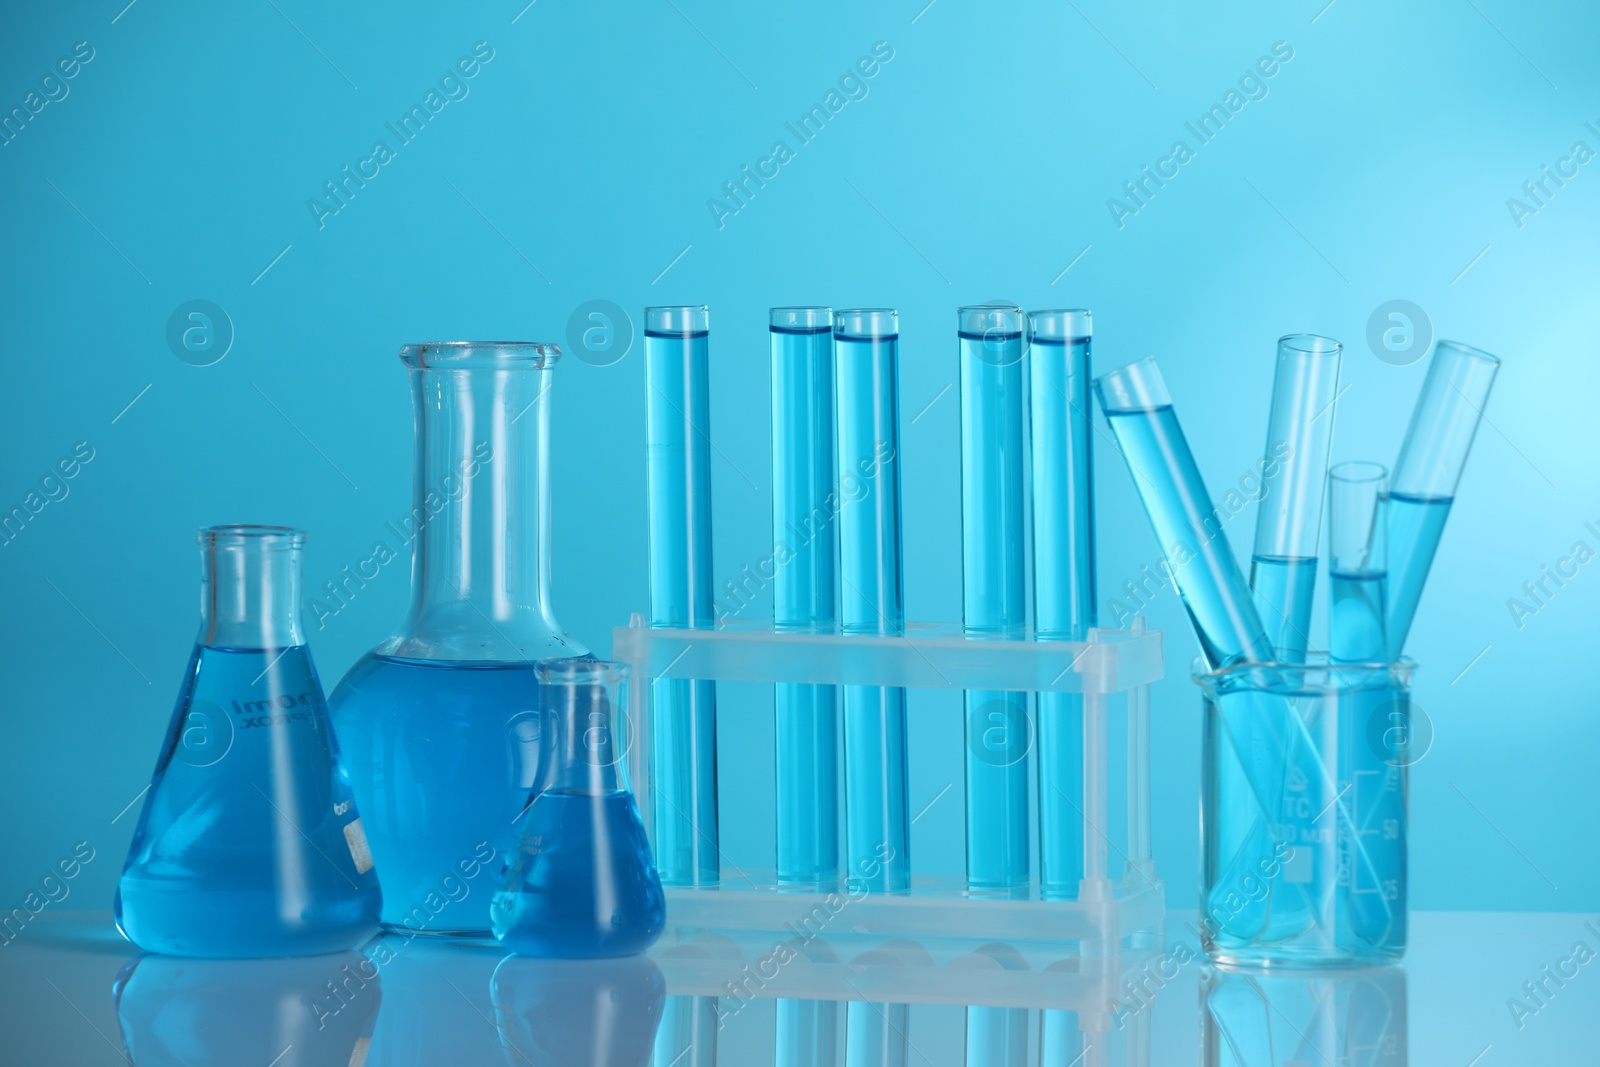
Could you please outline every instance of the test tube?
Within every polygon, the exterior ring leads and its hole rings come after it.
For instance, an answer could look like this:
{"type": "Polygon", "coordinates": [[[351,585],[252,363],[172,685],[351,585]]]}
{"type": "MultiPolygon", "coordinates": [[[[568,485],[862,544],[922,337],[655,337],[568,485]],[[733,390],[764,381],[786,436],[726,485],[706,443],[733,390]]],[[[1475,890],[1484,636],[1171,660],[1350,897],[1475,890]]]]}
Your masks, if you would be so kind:
{"type": "Polygon", "coordinates": [[[1338,663],[1383,663],[1389,651],[1385,628],[1385,589],[1387,573],[1385,515],[1388,501],[1388,470],[1380,464],[1358,461],[1338,464],[1329,473],[1329,570],[1331,597],[1329,620],[1329,656],[1338,663]]]}
{"type": "MultiPolygon", "coordinates": [[[[837,417],[842,630],[847,634],[903,634],[904,616],[898,397],[898,313],[890,309],[854,309],[835,313],[834,350],[838,396],[837,417]]],[[[847,878],[871,891],[904,892],[909,886],[909,837],[905,691],[899,688],[845,686],[844,695],[847,878]]]]}
{"type": "MultiPolygon", "coordinates": [[[[1029,351],[1031,427],[1030,447],[1033,517],[1035,630],[1038,640],[1084,640],[1097,622],[1095,565],[1091,374],[1091,316],[1088,310],[1046,310],[1032,313],[1029,351]]],[[[1042,693],[1037,696],[1040,894],[1057,899],[1076,898],[1084,873],[1083,800],[1084,779],[1083,696],[1075,693],[1042,693]]]]}
{"type": "MultiPolygon", "coordinates": [[[[652,626],[676,628],[714,628],[712,560],[708,365],[708,309],[704,306],[646,308],[645,321],[648,517],[652,626]]],[[[711,885],[719,882],[714,683],[706,680],[658,679],[653,683],[651,733],[655,856],[664,885],[711,885]]]]}
{"type": "MultiPolygon", "coordinates": [[[[960,308],[958,318],[964,626],[968,636],[1018,638],[1026,632],[1026,512],[1024,466],[1024,311],[1011,305],[981,305],[960,308]]],[[[967,875],[969,887],[1002,890],[1029,884],[1028,754],[1031,744],[1027,693],[969,689],[965,694],[966,738],[965,778],[967,875]]]]}
{"type": "Polygon", "coordinates": [[[1222,528],[1223,520],[1215,508],[1175,414],[1172,401],[1154,359],[1147,357],[1095,379],[1094,387],[1114,437],[1122,451],[1177,588],[1195,626],[1206,662],[1213,668],[1241,661],[1270,661],[1275,653],[1222,528]]]}
{"type": "Polygon", "coordinates": [[[1257,610],[1280,662],[1303,662],[1308,644],[1314,596],[1322,506],[1334,420],[1342,346],[1332,339],[1302,333],[1279,338],[1269,426],[1261,471],[1261,493],[1249,579],[1257,610]]]}
{"type": "Polygon", "coordinates": [[[1393,472],[1386,519],[1389,572],[1387,587],[1387,632],[1389,659],[1398,659],[1402,651],[1500,361],[1490,354],[1453,341],[1438,341],[1393,472]]]}
{"type": "MultiPolygon", "coordinates": [[[[835,490],[833,312],[827,307],[789,307],[770,310],[770,330],[773,430],[773,544],[786,546],[773,582],[775,627],[792,631],[831,631],[836,623],[834,521],[840,510],[835,490]]],[[[834,686],[779,684],[775,690],[776,874],[780,884],[826,886],[838,878],[838,714],[834,686]]]]}

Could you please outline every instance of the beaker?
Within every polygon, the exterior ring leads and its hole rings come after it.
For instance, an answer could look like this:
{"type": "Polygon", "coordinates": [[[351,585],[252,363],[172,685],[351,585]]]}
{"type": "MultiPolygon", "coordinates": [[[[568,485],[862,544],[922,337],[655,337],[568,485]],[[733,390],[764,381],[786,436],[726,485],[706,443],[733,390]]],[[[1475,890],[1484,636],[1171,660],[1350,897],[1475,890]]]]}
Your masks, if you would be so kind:
{"type": "Polygon", "coordinates": [[[557,958],[597,958],[636,955],[648,948],[661,933],[666,913],[662,886],[626,772],[627,733],[622,719],[626,666],[589,658],[542,660],[534,672],[544,698],[539,780],[518,823],[516,847],[508,859],[490,910],[493,930],[503,943],[522,955],[557,958]]]}
{"type": "Polygon", "coordinates": [[[1333,664],[1322,653],[1308,653],[1306,663],[1242,663],[1207,674],[1199,663],[1193,679],[1203,690],[1201,935],[1206,952],[1220,964],[1298,968],[1376,965],[1399,959],[1405,949],[1407,924],[1407,766],[1413,754],[1392,739],[1409,734],[1411,663],[1333,664]],[[1258,762],[1248,747],[1268,740],[1246,724],[1264,715],[1299,720],[1282,740],[1288,750],[1258,762]],[[1276,903],[1310,913],[1287,927],[1274,921],[1276,903]],[[1251,764],[1284,768],[1283,782],[1264,781],[1251,764]]]}
{"type": "Polygon", "coordinates": [[[560,353],[555,345],[518,342],[445,342],[408,345],[399,353],[410,378],[415,418],[414,500],[407,519],[378,528],[371,557],[325,585],[323,611],[356,596],[409,546],[412,558],[412,600],[401,629],[356,663],[331,695],[333,714],[384,888],[383,925],[409,934],[488,938],[490,885],[537,773],[539,714],[533,664],[542,657],[584,655],[588,651],[563,631],[548,604],[550,505],[548,471],[550,376],[560,353]],[[448,889],[459,881],[469,888],[464,896],[448,889]]]}
{"type": "Polygon", "coordinates": [[[1202,1067],[1273,1067],[1315,1064],[1360,1064],[1366,1067],[1406,1067],[1408,1060],[1407,978],[1403,968],[1385,967],[1367,970],[1299,971],[1291,974],[1235,973],[1220,968],[1201,975],[1202,1067]]]}
{"type": "Polygon", "coordinates": [[[201,627],[114,898],[117,925],[130,940],[146,950],[178,956],[251,957],[322,954],[353,948],[374,933],[381,903],[378,880],[328,720],[323,692],[305,641],[300,607],[303,531],[277,526],[216,526],[199,531],[202,561],[201,627]]]}

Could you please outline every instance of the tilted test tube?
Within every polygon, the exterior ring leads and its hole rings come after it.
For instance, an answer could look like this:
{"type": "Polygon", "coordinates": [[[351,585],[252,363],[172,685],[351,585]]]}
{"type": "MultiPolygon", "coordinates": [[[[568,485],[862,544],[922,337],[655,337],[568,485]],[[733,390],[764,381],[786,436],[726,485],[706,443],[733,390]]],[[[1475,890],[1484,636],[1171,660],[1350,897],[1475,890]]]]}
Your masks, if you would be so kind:
{"type": "MultiPolygon", "coordinates": [[[[775,627],[787,631],[831,631],[836,623],[835,517],[840,511],[836,490],[833,312],[827,307],[789,307],[770,310],[770,343],[773,432],[773,544],[787,547],[773,582],[775,627]]],[[[775,690],[776,875],[780,884],[826,886],[838,878],[838,710],[834,686],[779,684],[775,690]]]]}
{"type": "MultiPolygon", "coordinates": [[[[890,309],[858,309],[837,312],[834,324],[834,352],[837,387],[837,457],[841,507],[840,517],[841,622],[844,634],[903,634],[904,614],[898,395],[898,313],[890,309]]],[[[846,686],[844,690],[847,879],[872,891],[902,892],[909,888],[909,829],[905,691],[901,688],[846,686]]]]}
{"type": "MultiPolygon", "coordinates": [[[[1035,632],[1039,640],[1085,640],[1097,622],[1093,475],[1091,369],[1092,318],[1088,310],[1048,310],[1031,313],[1031,343],[1028,353],[1031,416],[1030,451],[1034,561],[1035,632]]],[[[1040,693],[1037,699],[1040,888],[1045,897],[1076,898],[1084,872],[1084,777],[1083,696],[1076,693],[1040,693]]]]}
{"type": "MultiPolygon", "coordinates": [[[[663,628],[711,628],[715,627],[711,538],[710,430],[708,371],[708,309],[703,306],[646,308],[645,333],[647,392],[647,466],[651,624],[663,628]]],[[[702,680],[658,679],[653,683],[651,738],[654,794],[648,807],[654,820],[653,844],[662,883],[670,885],[707,885],[719,882],[716,782],[715,682],[702,680]]]]}
{"type": "Polygon", "coordinates": [[[1490,354],[1453,341],[1438,341],[1392,475],[1387,518],[1388,580],[1386,589],[1388,658],[1399,659],[1406,639],[1500,361],[1490,354]]]}

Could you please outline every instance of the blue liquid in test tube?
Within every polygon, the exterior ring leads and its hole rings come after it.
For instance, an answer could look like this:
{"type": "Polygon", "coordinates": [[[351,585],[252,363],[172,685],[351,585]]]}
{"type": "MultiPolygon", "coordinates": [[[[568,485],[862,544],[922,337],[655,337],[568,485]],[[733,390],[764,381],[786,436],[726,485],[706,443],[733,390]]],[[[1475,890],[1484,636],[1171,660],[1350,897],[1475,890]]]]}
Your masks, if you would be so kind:
{"type": "MultiPolygon", "coordinates": [[[[898,410],[898,314],[889,308],[841,311],[835,315],[834,350],[838,394],[837,421],[840,516],[842,627],[846,634],[902,634],[904,613],[898,410]]],[[[847,878],[871,891],[903,892],[909,887],[909,836],[905,690],[847,685],[844,689],[847,878]]]]}
{"type": "Polygon", "coordinates": [[[1262,488],[1251,568],[1251,583],[1259,615],[1281,662],[1301,662],[1305,659],[1313,607],[1323,495],[1333,428],[1342,347],[1337,341],[1312,335],[1291,335],[1279,339],[1270,418],[1262,471],[1262,488]]]}
{"type": "MultiPolygon", "coordinates": [[[[711,506],[708,365],[708,310],[703,306],[646,308],[647,456],[651,622],[657,627],[712,628],[715,624],[711,562],[711,506]]],[[[699,680],[665,679],[654,681],[652,693],[653,840],[660,879],[666,885],[705,885],[719,882],[714,682],[699,680]]]]}
{"type": "MultiPolygon", "coordinates": [[[[1035,632],[1039,640],[1083,640],[1097,623],[1095,566],[1091,375],[1091,316],[1088,310],[1052,310],[1032,313],[1032,341],[1028,354],[1031,382],[1031,464],[1033,517],[1035,632]]],[[[1038,696],[1040,888],[1043,896],[1069,900],[1077,897],[1084,870],[1083,809],[1083,696],[1075,693],[1042,693],[1038,696]]]]}
{"type": "MultiPolygon", "coordinates": [[[[1278,339],[1271,407],[1261,469],[1261,488],[1250,577],[1256,607],[1279,662],[1300,663],[1306,659],[1314,599],[1324,489],[1334,425],[1342,346],[1330,338],[1301,334],[1278,339]]],[[[1236,853],[1242,865],[1222,883],[1231,890],[1278,842],[1307,852],[1297,867],[1286,869],[1270,883],[1269,896],[1247,902],[1234,916],[1235,925],[1264,922],[1261,939],[1271,941],[1297,933],[1311,921],[1313,902],[1296,877],[1323,856],[1312,847],[1319,833],[1311,814],[1325,814],[1331,784],[1318,777],[1316,755],[1292,733],[1288,773],[1295,784],[1278,812],[1246,814],[1254,808],[1248,796],[1217,796],[1222,808],[1237,802],[1243,824],[1250,827],[1236,853]]],[[[1224,817],[1216,822],[1232,829],[1236,820],[1224,817]]],[[[1249,794],[1241,781],[1239,793],[1249,794]]]]}
{"type": "MultiPolygon", "coordinates": [[[[773,542],[789,548],[773,582],[775,626],[788,631],[831,631],[837,623],[834,516],[840,511],[835,488],[833,313],[826,307],[772,308],[770,328],[773,431],[773,542]]],[[[838,770],[838,713],[835,687],[781,683],[775,690],[776,762],[776,871],[779,884],[825,886],[837,881],[839,856],[838,770]]]]}
{"type": "Polygon", "coordinates": [[[1389,564],[1387,626],[1390,659],[1399,659],[1461,477],[1462,471],[1500,362],[1495,356],[1452,341],[1438,341],[1393,473],[1387,519],[1387,544],[1389,564]]]}
{"type": "Polygon", "coordinates": [[[1329,569],[1331,593],[1329,620],[1329,653],[1335,663],[1382,663],[1387,655],[1386,616],[1386,592],[1387,566],[1385,513],[1389,502],[1387,471],[1381,464],[1357,461],[1339,464],[1329,472],[1329,569]]]}
{"type": "MultiPolygon", "coordinates": [[[[1026,512],[1024,466],[1024,313],[1020,308],[998,305],[962,307],[958,312],[959,375],[961,423],[963,586],[965,632],[982,637],[1021,638],[1026,631],[1026,512]]],[[[967,883],[974,888],[1006,889],[1029,884],[1028,754],[1031,740],[1027,693],[970,689],[965,695],[967,753],[965,762],[967,883]]]]}

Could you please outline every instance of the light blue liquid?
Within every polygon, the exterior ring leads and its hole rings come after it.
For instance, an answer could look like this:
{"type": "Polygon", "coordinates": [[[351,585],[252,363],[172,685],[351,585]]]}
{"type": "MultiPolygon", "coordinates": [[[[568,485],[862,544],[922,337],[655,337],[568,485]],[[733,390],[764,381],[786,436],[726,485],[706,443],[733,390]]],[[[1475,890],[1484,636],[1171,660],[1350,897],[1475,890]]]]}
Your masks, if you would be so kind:
{"type": "Polygon", "coordinates": [[[1028,1049],[1029,1013],[1027,1009],[969,1006],[967,1010],[966,1046],[965,1063],[985,1067],[1026,1067],[1028,1049]]]}
{"type": "Polygon", "coordinates": [[[490,937],[489,902],[494,874],[515,840],[514,821],[536,780],[539,761],[539,686],[531,663],[462,663],[398,659],[369,653],[353,667],[331,697],[332,716],[350,772],[351,783],[384,888],[383,922],[388,928],[438,935],[490,937]],[[488,855],[491,869],[469,882],[469,894],[436,912],[426,904],[444,896],[440,883],[447,878],[456,879],[488,855]]]}
{"type": "Polygon", "coordinates": [[[908,1067],[910,1005],[850,1001],[847,1006],[846,1043],[846,1067],[908,1067]]]}
{"type": "MultiPolygon", "coordinates": [[[[962,482],[963,608],[965,631],[979,636],[1021,637],[1026,629],[1026,522],[1024,460],[1022,333],[963,334],[959,334],[962,482]]],[[[1028,752],[1032,749],[1027,694],[969,690],[965,695],[967,749],[965,779],[968,885],[981,888],[1006,888],[1029,884],[1028,752]]]]}
{"type": "Polygon", "coordinates": [[[820,1001],[779,999],[776,1003],[775,1067],[836,1067],[838,1060],[837,1050],[840,1020],[840,1003],[833,1001],[820,1001]]]}
{"type": "Polygon", "coordinates": [[[651,1063],[653,1067],[716,1067],[717,1061],[720,1004],[717,997],[670,995],[666,1000],[661,1022],[656,1034],[651,1063]]]}
{"type": "Polygon", "coordinates": [[[1388,658],[1399,659],[1411,625],[1454,498],[1419,498],[1392,492],[1388,498],[1386,527],[1389,569],[1387,622],[1388,658]]]}
{"type": "Polygon", "coordinates": [[[1254,609],[1252,594],[1234,558],[1202,478],[1170,404],[1153,410],[1106,411],[1107,419],[1132,472],[1161,547],[1172,567],[1180,595],[1195,627],[1207,662],[1215,667],[1245,660],[1270,661],[1276,654],[1254,609]]]}
{"type": "Polygon", "coordinates": [[[1258,556],[1252,557],[1250,581],[1258,614],[1280,662],[1303,662],[1309,642],[1317,568],[1317,558],[1258,556]]]}
{"type": "MultiPolygon", "coordinates": [[[[652,626],[710,628],[715,626],[711,534],[710,424],[707,332],[663,334],[645,331],[647,395],[647,472],[652,626]]],[[[662,880],[669,885],[716,884],[720,873],[716,797],[715,688],[711,681],[655,681],[652,692],[653,837],[662,880]]]]}
{"type": "Polygon", "coordinates": [[[1409,728],[1409,695],[1388,686],[1371,686],[1348,693],[1340,710],[1341,785],[1348,784],[1352,824],[1340,826],[1340,861],[1352,873],[1347,885],[1339,886],[1337,944],[1353,954],[1368,955],[1381,952],[1397,956],[1407,943],[1407,852],[1408,826],[1405,767],[1386,757],[1381,730],[1409,728]]]}
{"type": "MultiPolygon", "coordinates": [[[[790,549],[773,580],[775,625],[782,630],[831,630],[836,622],[834,538],[840,505],[836,489],[832,327],[801,330],[771,328],[773,400],[773,541],[790,549]]],[[[779,883],[828,886],[838,879],[839,850],[837,693],[833,687],[781,684],[775,688],[776,766],[776,870],[779,883]]]]}
{"type": "Polygon", "coordinates": [[[1376,663],[1386,661],[1388,654],[1385,611],[1387,573],[1383,571],[1371,571],[1344,573],[1333,571],[1330,575],[1331,604],[1330,609],[1330,656],[1334,661],[1349,663],[1376,663]]]}
{"type": "Polygon", "coordinates": [[[1075,1065],[1082,1059],[1085,1051],[1084,1038],[1077,1011],[1053,1009],[1046,1009],[1041,1012],[1039,1067],[1053,1067],[1057,1065],[1075,1065]]]}
{"type": "MultiPolygon", "coordinates": [[[[505,1063],[517,1067],[646,1067],[663,1011],[665,982],[658,967],[647,958],[576,961],[554,961],[511,956],[500,962],[489,985],[505,1063]]],[[[440,1061],[413,1060],[417,1063],[451,1062],[476,1067],[489,1063],[456,1055],[440,1061]]]]}
{"type": "Polygon", "coordinates": [[[196,647],[141,814],[115,899],[116,924],[134,943],[149,951],[178,956],[237,957],[312,955],[354,948],[375,932],[381,901],[378,879],[365,853],[362,827],[328,722],[321,686],[306,647],[265,650],[196,647]]]}
{"type": "MultiPolygon", "coordinates": [[[[840,475],[841,619],[845,634],[902,634],[904,615],[896,337],[861,339],[834,334],[838,395],[838,461],[840,475]]],[[[901,688],[844,687],[847,877],[872,890],[900,892],[909,888],[909,835],[905,692],[901,688]]]]}
{"type": "MultiPolygon", "coordinates": [[[[1031,464],[1034,544],[1035,629],[1039,639],[1082,640],[1097,623],[1090,378],[1090,338],[1084,337],[1065,342],[1034,338],[1029,355],[1031,375],[1031,464]]],[[[1059,899],[1076,899],[1083,875],[1083,697],[1078,693],[1040,693],[1038,700],[1040,889],[1044,896],[1059,899]]]]}
{"type": "Polygon", "coordinates": [[[511,950],[524,955],[555,958],[600,958],[637,955],[657,939],[664,924],[665,902],[639,814],[631,792],[621,790],[603,794],[545,791],[535,798],[521,824],[521,834],[500,890],[494,894],[491,911],[494,934],[511,950]]]}

